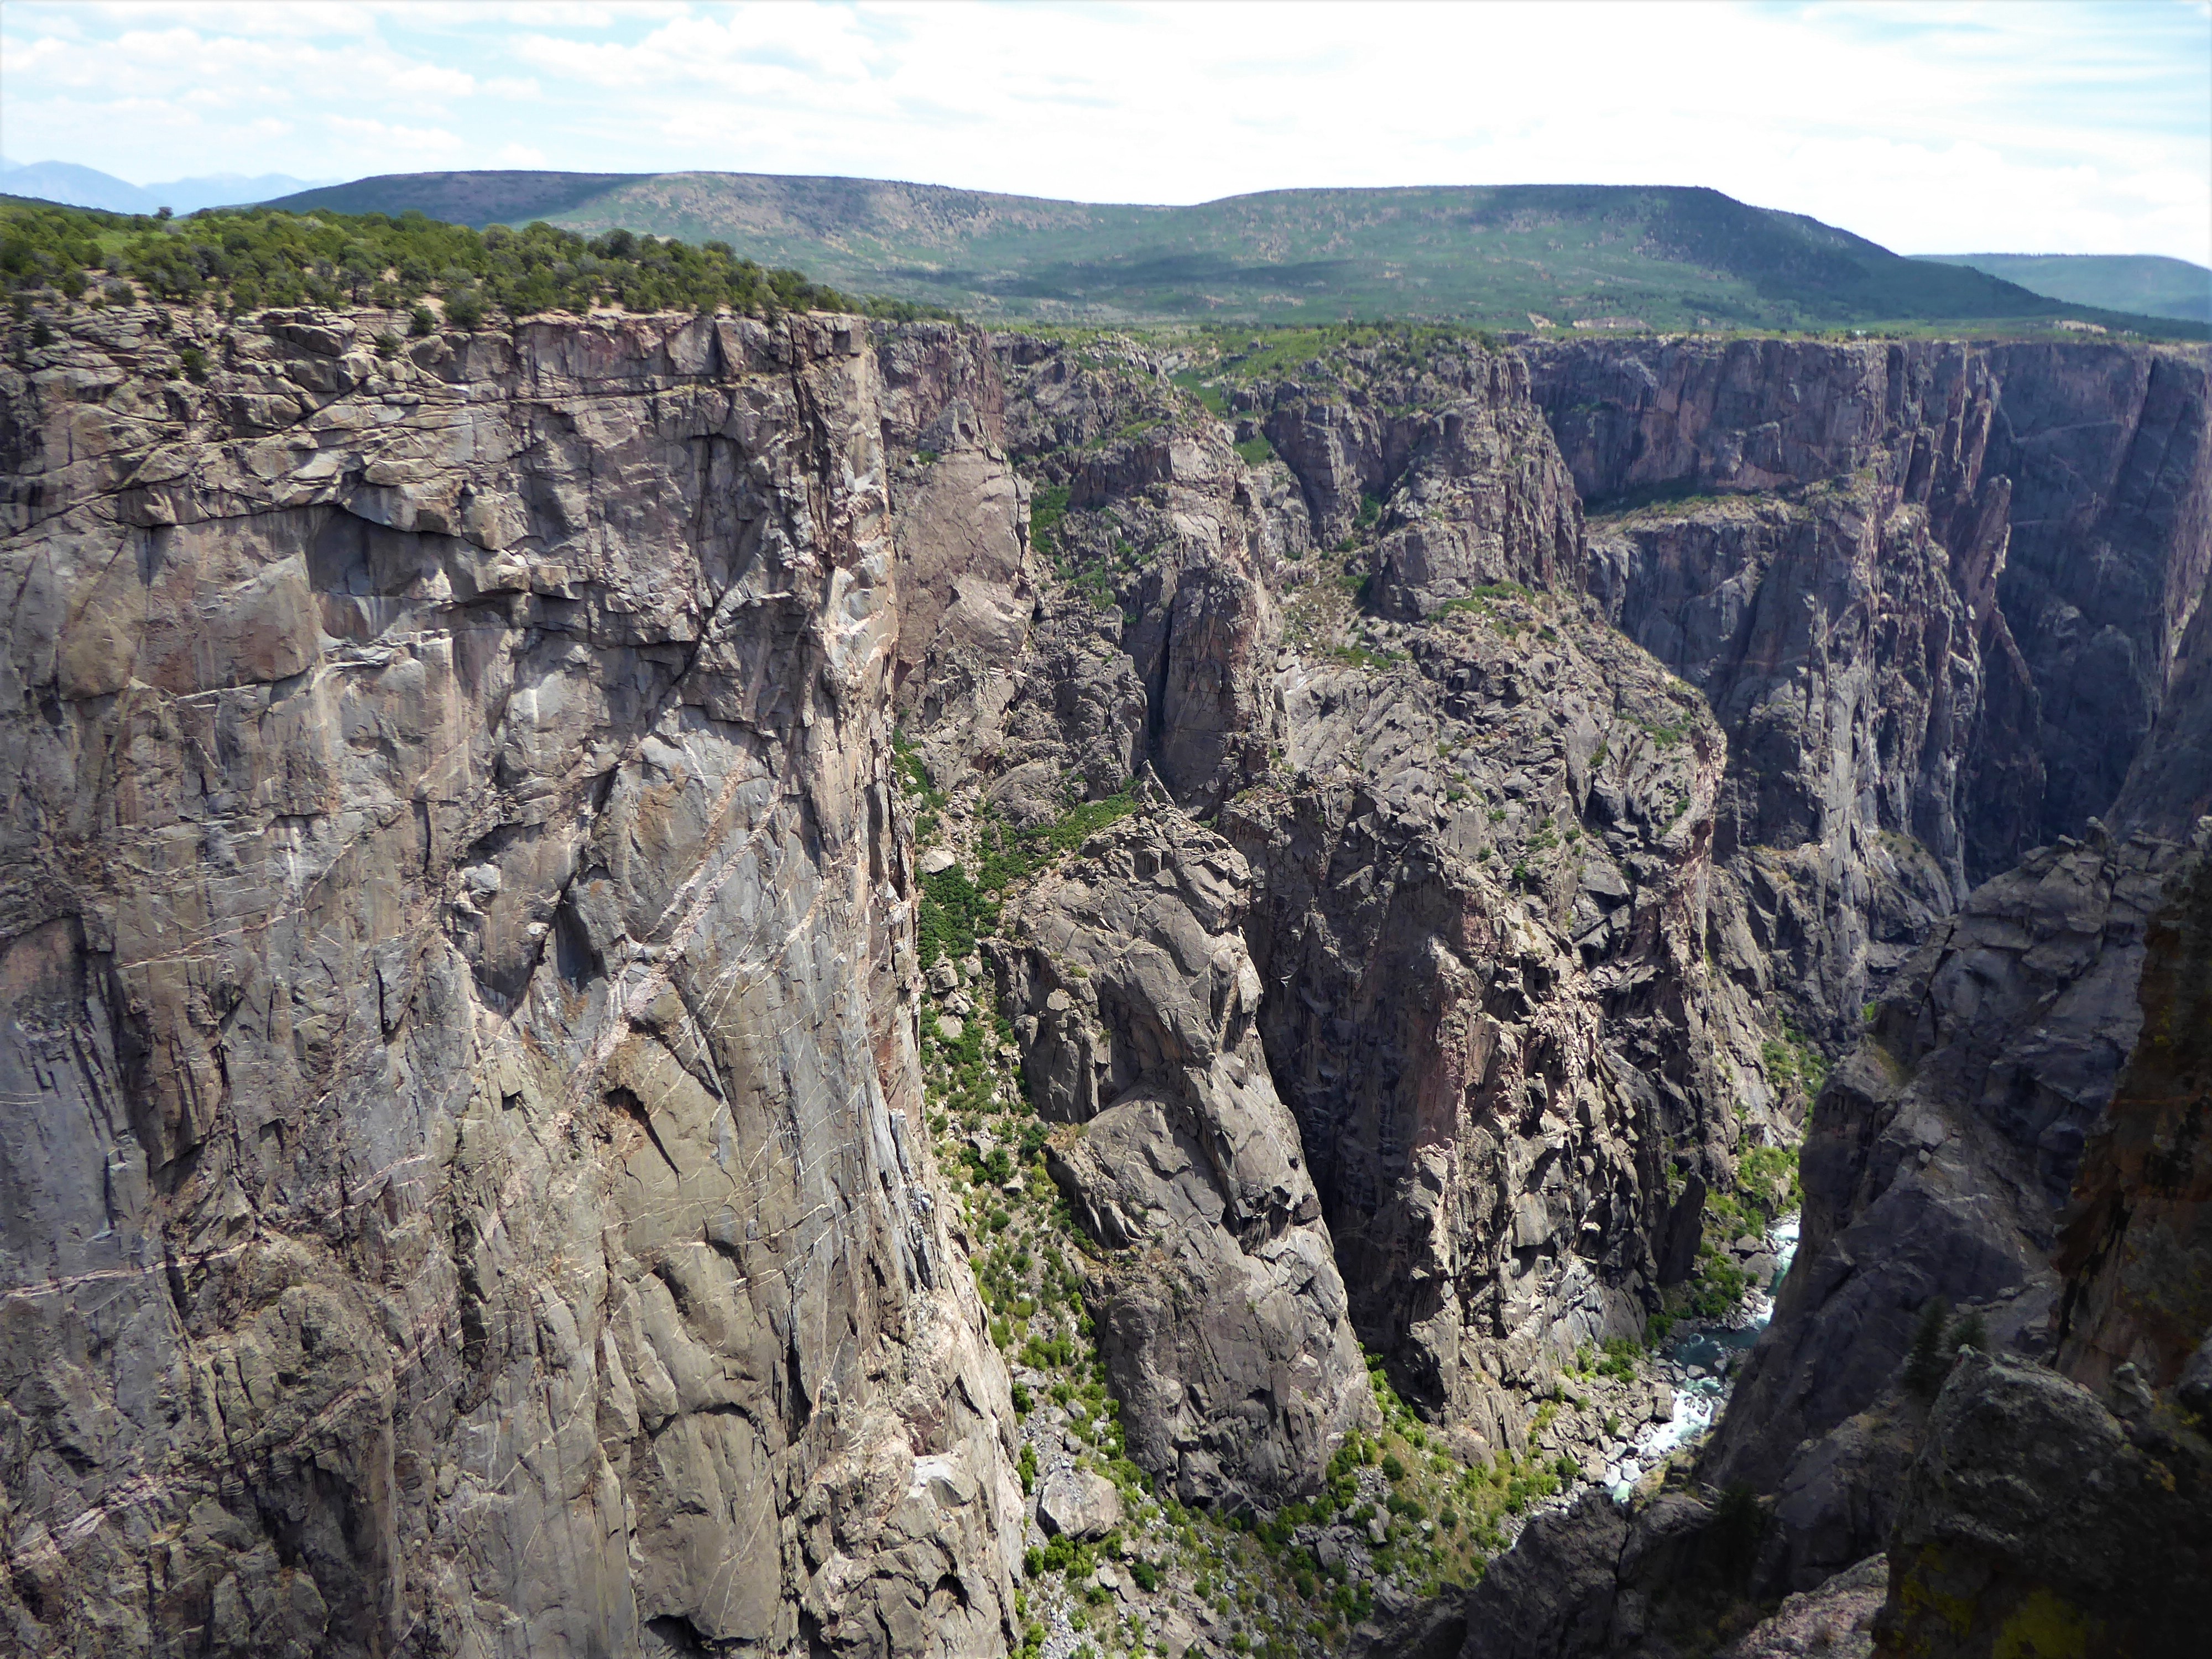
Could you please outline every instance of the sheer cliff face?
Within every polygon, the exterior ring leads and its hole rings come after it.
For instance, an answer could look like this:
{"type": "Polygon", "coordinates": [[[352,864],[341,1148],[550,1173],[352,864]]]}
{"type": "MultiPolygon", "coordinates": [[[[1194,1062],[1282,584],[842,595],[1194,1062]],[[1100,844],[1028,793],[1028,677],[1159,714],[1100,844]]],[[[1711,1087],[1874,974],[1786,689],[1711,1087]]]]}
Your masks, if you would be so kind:
{"type": "MultiPolygon", "coordinates": [[[[886,489],[883,437],[995,389],[958,336],[928,331],[877,356],[858,325],[827,319],[538,325],[380,356],[347,323],[274,322],[198,338],[213,368],[205,386],[167,378],[194,323],[131,311],[85,318],[33,374],[6,371],[7,505],[5,1112],[0,1180],[8,1285],[0,1378],[13,1638],[52,1651],[334,1652],[991,1651],[1003,1641],[1019,1516],[1004,1436],[1006,1387],[960,1257],[933,1209],[907,1010],[905,873],[887,780],[890,684],[909,586],[886,489]]],[[[1003,473],[960,525],[1010,540],[1003,473]]]]}
{"type": "MultiPolygon", "coordinates": [[[[1935,1296],[1978,1313],[1997,1346],[2049,1356],[2097,1386],[2124,1359],[2159,1387],[2180,1376],[2201,1327],[2186,1290],[2201,1200],[2186,1069],[2166,1027],[2185,1006],[2193,840],[2207,803],[2205,447],[2203,353],[2019,346],[1985,351],[1788,348],[1771,343],[1715,352],[1658,348],[1556,356],[1537,378],[1579,476],[1742,491],[1741,499],[1656,504],[1593,520],[1593,578],[1619,594],[1623,626],[1707,690],[1732,737],[1730,769],[1770,791],[1777,774],[1753,740],[1765,701],[1789,684],[1829,692],[1831,705],[1880,712],[1848,745],[1800,718],[1780,775],[1856,776],[1856,806],[1832,793],[1827,823],[1860,819],[1849,836],[1804,836],[1797,863],[1826,843],[1844,906],[1811,961],[1860,937],[1876,1000],[1807,1125],[1804,1235],[1796,1265],[1705,1461],[1707,1475],[1778,1494],[1767,1582],[1800,1589],[1882,1545],[1893,1520],[1916,1540],[1945,1536],[1947,1503],[1971,1513],[1989,1445],[1939,1411],[1929,1457],[1952,1472],[1906,1482],[1923,1419],[1896,1382],[1917,1314],[1935,1296]],[[1875,861],[1904,823],[1929,854],[1960,846],[1967,878],[1999,866],[1947,916],[1959,871],[1915,892],[1875,861]],[[1821,546],[1838,497],[1876,508],[1872,559],[1853,572],[1821,546]],[[1948,628],[1954,712],[1948,744],[1909,641],[1937,639],[1948,628]],[[1794,601],[1815,649],[1776,653],[1794,601]],[[1883,932],[1918,951],[1882,972],[1883,932]],[[2021,857],[2019,842],[2064,829],[2081,832],[2021,857]],[[2104,664],[2094,697],[2077,683],[2093,659],[2104,664]],[[1849,466],[1856,477],[1807,485],[1820,470],[1849,466]],[[1854,684],[1881,687],[1864,702],[1832,696],[1854,684]]],[[[1839,1030],[1851,1022],[1845,975],[1818,988],[1839,1030]]],[[[1735,817],[1748,823],[1777,798],[1744,791],[1735,817]]],[[[1983,1591],[1932,1571],[1926,1581],[1972,1601],[1983,1591]]],[[[1972,1388],[1996,1399],[2014,1382],[1976,1372],[1972,1388]]]]}
{"type": "Polygon", "coordinates": [[[2212,469],[2203,352],[2094,347],[1832,346],[1769,341],[1535,347],[1533,384],[1583,495],[1592,500],[1590,582],[1624,629],[1707,694],[1729,736],[1732,763],[1719,840],[1761,953],[1807,1026],[1848,1042],[1848,1018],[1968,889],[2109,807],[2162,702],[2205,574],[2212,469]]]}
{"type": "MultiPolygon", "coordinates": [[[[1961,607],[1971,617],[1986,692],[1959,815],[1969,881],[1999,873],[2028,848],[2080,830],[2113,801],[2166,696],[2176,656],[2212,565],[2212,432],[2205,349],[1942,343],[1843,346],[1753,340],[1532,347],[1532,385],[1586,501],[1691,490],[1729,493],[1796,492],[1825,479],[1879,491],[1878,520],[1917,507],[1904,532],[1946,555],[1961,607]]],[[[1632,553],[1617,580],[1638,581],[1641,559],[1632,553]]]]}

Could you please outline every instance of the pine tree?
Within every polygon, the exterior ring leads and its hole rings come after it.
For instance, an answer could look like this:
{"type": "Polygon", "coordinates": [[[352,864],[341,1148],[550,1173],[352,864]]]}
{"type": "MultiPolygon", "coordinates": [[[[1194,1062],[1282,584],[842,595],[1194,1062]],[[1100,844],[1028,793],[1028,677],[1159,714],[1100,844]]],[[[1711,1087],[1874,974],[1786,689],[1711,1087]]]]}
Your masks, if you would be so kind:
{"type": "Polygon", "coordinates": [[[1951,1355],[1942,1342],[1949,1311],[1947,1301],[1939,1295],[1929,1299],[1923,1307],[1904,1370],[1904,1381],[1910,1391],[1931,1400],[1940,1389],[1949,1368],[1951,1355]]]}
{"type": "Polygon", "coordinates": [[[1979,1311],[1970,1310],[1961,1315],[1952,1324],[1945,1347],[1947,1359],[1954,1358],[1960,1349],[1966,1347],[1986,1352],[1989,1346],[1986,1322],[1979,1311]]]}

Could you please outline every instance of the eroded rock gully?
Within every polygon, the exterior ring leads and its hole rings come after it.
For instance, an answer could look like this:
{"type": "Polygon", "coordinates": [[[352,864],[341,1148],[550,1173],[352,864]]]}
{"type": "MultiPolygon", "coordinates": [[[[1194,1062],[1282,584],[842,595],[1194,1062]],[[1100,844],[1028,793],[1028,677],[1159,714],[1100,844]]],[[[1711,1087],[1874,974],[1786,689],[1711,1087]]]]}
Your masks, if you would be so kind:
{"type": "MultiPolygon", "coordinates": [[[[1925,1415],[1892,1381],[1918,1301],[1937,1288],[2030,1345],[2060,1281],[2045,1262],[2085,1135],[2100,1149],[2072,1241],[2071,1342],[2185,1389],[2179,1338],[2148,1315],[2142,1262],[2196,1223],[2155,1086],[2119,1087],[2174,927],[2156,921],[2204,799],[2207,467],[2202,354],[2127,349],[1615,344],[1504,353],[1446,335],[1367,337],[1268,378],[1131,340],[1062,341],[834,318],[548,319],[377,349],[381,318],[273,314],[253,325],[143,309],[88,313],[6,367],[6,1068],[0,1613],[30,1652],[991,1654],[1116,1645],[1483,1648],[1569,1557],[1602,1603],[1545,1651],[1677,1650],[1663,1584],[1809,1592],[1972,1480],[1905,1479],[1925,1415]],[[1544,1525],[1469,1606],[1416,1601],[1474,1540],[1474,1481],[1596,1470],[1617,1410],[1665,1411],[1633,1382],[1593,1402],[1592,1350],[1635,1337],[1688,1274],[1746,1150],[1796,1139],[1815,1047],[1857,1044],[1811,1121],[1804,1249],[1707,1470],[1767,1493],[1757,1515],[1678,1492],[1626,1515],[1596,1496],[1544,1525]],[[1459,1539],[1384,1503],[1431,1478],[1468,1508],[1459,1539]],[[1154,1497],[1220,1516],[1286,1515],[1267,1559],[1154,1497]],[[1382,1431],[1435,1464],[1394,1477],[1355,1456],[1382,1431]],[[1080,1310],[1016,1293],[1035,1251],[1080,1310]],[[1119,1425],[1070,1383],[1094,1342],[1119,1425]],[[1194,365],[1221,391],[1219,421],[1170,378],[1194,365]],[[1204,1562],[1277,1575],[1220,1595],[1204,1562]]],[[[1784,1616],[1864,1611],[1869,1568],[1784,1616]]]]}

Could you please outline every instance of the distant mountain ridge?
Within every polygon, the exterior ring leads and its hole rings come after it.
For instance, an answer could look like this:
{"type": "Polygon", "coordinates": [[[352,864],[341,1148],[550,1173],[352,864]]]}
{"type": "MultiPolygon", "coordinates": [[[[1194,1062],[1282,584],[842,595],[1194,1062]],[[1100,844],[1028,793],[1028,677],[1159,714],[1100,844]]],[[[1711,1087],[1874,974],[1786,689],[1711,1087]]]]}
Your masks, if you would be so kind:
{"type": "Polygon", "coordinates": [[[2212,324],[2212,268],[2166,256],[2050,255],[1974,253],[1917,256],[1925,259],[1972,268],[2052,298],[2112,309],[2212,324]]]}
{"type": "Polygon", "coordinates": [[[300,210],[407,211],[477,226],[541,220],[592,234],[619,227],[695,241],[722,240],[766,264],[795,266],[842,289],[927,301],[980,316],[1108,323],[1210,318],[1289,322],[1391,318],[1449,319],[1495,327],[1810,328],[1883,325],[2053,324],[2063,319],[2117,329],[2147,321],[2043,294],[1975,269],[1908,258],[1808,216],[1751,206],[1707,188],[1530,185],[1276,191],[1187,206],[1085,204],[879,179],[698,172],[655,174],[460,172],[380,176],[280,198],[273,204],[300,210]]]}
{"type": "Polygon", "coordinates": [[[51,161],[6,167],[0,174],[7,194],[114,212],[148,214],[165,205],[183,215],[216,206],[257,204],[308,187],[314,182],[277,173],[252,176],[232,173],[199,176],[139,185],[96,169],[71,163],[51,161]]]}

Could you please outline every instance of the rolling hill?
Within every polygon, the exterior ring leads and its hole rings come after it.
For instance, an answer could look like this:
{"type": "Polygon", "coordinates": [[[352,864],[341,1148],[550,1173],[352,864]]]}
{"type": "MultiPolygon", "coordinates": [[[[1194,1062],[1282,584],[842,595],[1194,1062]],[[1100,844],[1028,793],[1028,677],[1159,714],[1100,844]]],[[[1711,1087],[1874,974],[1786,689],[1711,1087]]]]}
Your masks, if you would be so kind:
{"type": "Polygon", "coordinates": [[[1920,256],[1927,259],[1972,268],[2051,298],[2114,310],[2212,324],[2212,270],[2184,259],[2159,256],[2042,255],[1976,253],[1920,256]]]}
{"type": "Polygon", "coordinates": [[[1751,206],[1705,188],[1547,185],[1282,191],[1178,207],[1080,204],[882,180],[711,173],[641,175],[481,172],[390,175],[299,193],[271,204],[296,210],[405,211],[479,226],[540,220],[590,233],[621,227],[696,241],[722,240],[765,264],[794,266],[840,288],[924,301],[975,314],[1079,323],[1210,319],[1279,322],[1384,318],[1447,319],[1496,327],[1819,329],[1852,326],[2049,328],[2063,319],[2160,332],[2193,331],[2043,295],[1976,269],[1907,258],[1809,217],[1751,206]]]}

